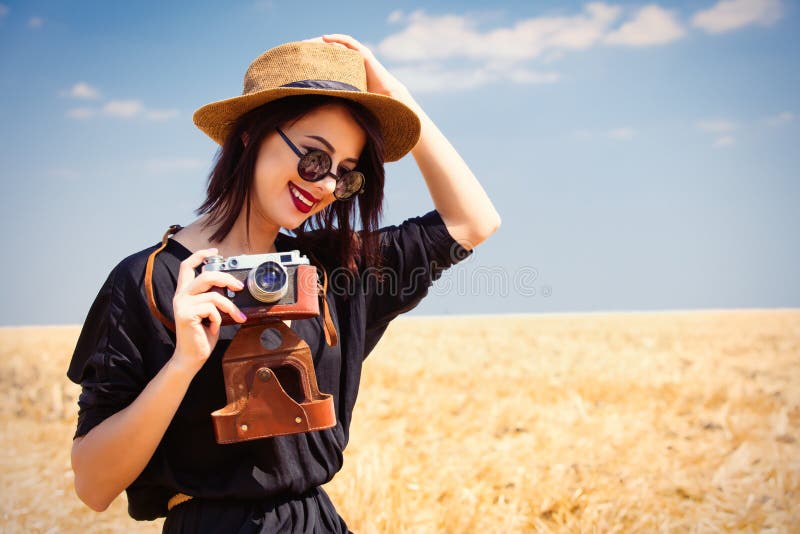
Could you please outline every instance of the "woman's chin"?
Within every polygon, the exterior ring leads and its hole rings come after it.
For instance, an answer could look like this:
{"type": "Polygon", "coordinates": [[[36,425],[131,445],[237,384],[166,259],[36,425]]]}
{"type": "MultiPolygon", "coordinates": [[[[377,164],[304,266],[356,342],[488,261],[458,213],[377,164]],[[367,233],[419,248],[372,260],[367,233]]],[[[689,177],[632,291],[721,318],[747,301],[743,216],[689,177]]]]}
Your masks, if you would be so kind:
{"type": "Polygon", "coordinates": [[[303,225],[307,219],[313,215],[313,211],[307,214],[296,212],[295,213],[287,214],[287,216],[282,218],[282,222],[281,226],[286,229],[294,231],[295,230],[303,225]]]}

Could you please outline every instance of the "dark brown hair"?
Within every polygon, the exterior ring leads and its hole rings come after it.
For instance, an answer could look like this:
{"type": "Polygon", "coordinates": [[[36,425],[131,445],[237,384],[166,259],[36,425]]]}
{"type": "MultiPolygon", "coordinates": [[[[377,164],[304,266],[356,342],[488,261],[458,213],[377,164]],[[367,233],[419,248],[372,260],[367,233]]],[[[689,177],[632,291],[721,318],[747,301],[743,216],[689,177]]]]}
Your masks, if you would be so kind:
{"type": "Polygon", "coordinates": [[[366,108],[352,101],[323,95],[303,95],[286,97],[266,104],[248,112],[237,120],[224,144],[218,152],[214,167],[209,175],[206,201],[195,211],[198,215],[209,214],[206,225],[220,224],[211,237],[211,241],[218,242],[225,238],[232,228],[242,209],[246,209],[246,223],[249,232],[250,206],[250,195],[253,184],[256,161],[263,139],[277,128],[293,122],[319,107],[334,104],[343,106],[366,134],[366,143],[359,157],[358,169],[365,175],[364,192],[352,199],[344,201],[335,201],[308,219],[294,231],[299,246],[311,251],[321,262],[337,267],[342,266],[353,274],[359,266],[366,267],[377,266],[377,231],[382,211],[384,183],[384,143],[377,119],[366,108]],[[243,134],[248,140],[248,144],[242,142],[243,134]]]}

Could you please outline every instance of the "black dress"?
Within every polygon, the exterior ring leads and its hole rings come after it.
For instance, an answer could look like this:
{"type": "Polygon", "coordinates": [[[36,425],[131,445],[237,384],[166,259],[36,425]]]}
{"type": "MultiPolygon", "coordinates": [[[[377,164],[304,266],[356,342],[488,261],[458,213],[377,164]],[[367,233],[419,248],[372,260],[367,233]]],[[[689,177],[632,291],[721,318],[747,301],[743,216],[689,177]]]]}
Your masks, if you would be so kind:
{"type": "MultiPolygon", "coordinates": [[[[222,327],[217,346],[194,379],[154,454],[140,476],[126,489],[131,517],[142,521],[167,516],[167,499],[180,492],[196,498],[172,508],[165,522],[163,532],[347,532],[347,527],[320,486],[330,480],[341,469],[364,358],[371,352],[392,319],[417,305],[443,270],[470,254],[452,239],[437,211],[381,230],[380,247],[383,265],[389,268],[391,283],[377,284],[376,277],[361,273],[361,283],[354,284],[346,297],[330,283],[326,297],[340,340],[334,348],[326,345],[320,317],[293,321],[290,328],[310,345],[320,391],[333,394],[337,425],[325,430],[224,445],[216,444],[210,413],[226,404],[221,359],[239,325],[222,327]]],[[[174,353],[175,337],[149,312],[143,283],[146,259],[155,246],[127,257],[113,269],[89,311],[69,367],[68,378],[82,385],[76,437],[86,435],[93,427],[131,403],[174,353]]],[[[171,239],[156,259],[153,278],[158,308],[171,318],[171,307],[180,263],[192,253],[171,239]]],[[[295,249],[292,237],[280,234],[275,244],[279,251],[295,249]]]]}

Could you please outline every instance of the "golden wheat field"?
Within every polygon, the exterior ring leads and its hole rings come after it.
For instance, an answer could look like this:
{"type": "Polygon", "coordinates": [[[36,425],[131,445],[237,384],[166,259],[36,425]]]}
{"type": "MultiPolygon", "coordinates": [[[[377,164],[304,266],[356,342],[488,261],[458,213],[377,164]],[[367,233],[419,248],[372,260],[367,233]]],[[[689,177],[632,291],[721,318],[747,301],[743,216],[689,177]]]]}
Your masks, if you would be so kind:
{"type": "MultiPolygon", "coordinates": [[[[800,532],[800,310],[721,311],[456,318],[414,318],[397,320],[367,362],[344,469],[326,488],[352,530],[366,533],[491,532],[800,532]]],[[[138,523],[127,517],[124,494],[104,513],[91,512],[73,494],[69,454],[78,389],[63,376],[79,329],[75,327],[0,328],[0,372],[2,423],[0,473],[2,533],[71,532],[160,532],[161,522],[138,523]]]]}

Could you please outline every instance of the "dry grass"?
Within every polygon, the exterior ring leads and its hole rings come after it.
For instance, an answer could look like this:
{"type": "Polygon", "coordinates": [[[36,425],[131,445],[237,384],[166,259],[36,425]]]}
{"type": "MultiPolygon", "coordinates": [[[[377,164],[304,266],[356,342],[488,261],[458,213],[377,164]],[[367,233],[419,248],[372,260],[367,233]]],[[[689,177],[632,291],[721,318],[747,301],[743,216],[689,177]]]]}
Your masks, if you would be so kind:
{"type": "MultiPolygon", "coordinates": [[[[327,488],[340,512],[356,532],[773,532],[800,532],[800,310],[787,310],[398,320],[367,362],[344,469],[327,488]]],[[[4,431],[0,437],[1,532],[159,532],[161,522],[137,523],[127,517],[124,496],[102,515],[89,511],[73,496],[69,456],[77,389],[63,377],[78,328],[0,329],[0,378],[4,431]]]]}

